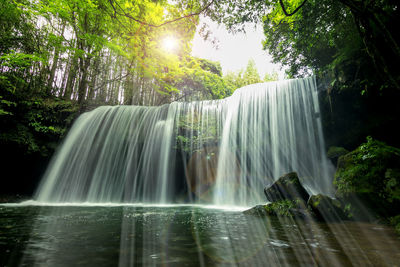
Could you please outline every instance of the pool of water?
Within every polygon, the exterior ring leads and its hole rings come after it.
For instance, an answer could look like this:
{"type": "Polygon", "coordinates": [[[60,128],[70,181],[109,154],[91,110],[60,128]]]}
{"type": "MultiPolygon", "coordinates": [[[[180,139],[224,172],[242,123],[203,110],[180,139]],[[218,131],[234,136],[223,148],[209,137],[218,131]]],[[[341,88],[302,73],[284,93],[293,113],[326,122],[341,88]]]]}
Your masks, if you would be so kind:
{"type": "Polygon", "coordinates": [[[367,223],[342,222],[329,224],[298,220],[269,217],[262,218],[243,214],[240,209],[226,207],[222,209],[208,206],[169,205],[163,206],[139,205],[60,205],[56,206],[40,205],[0,205],[0,266],[232,266],[400,266],[400,241],[392,229],[385,226],[367,223]]]}

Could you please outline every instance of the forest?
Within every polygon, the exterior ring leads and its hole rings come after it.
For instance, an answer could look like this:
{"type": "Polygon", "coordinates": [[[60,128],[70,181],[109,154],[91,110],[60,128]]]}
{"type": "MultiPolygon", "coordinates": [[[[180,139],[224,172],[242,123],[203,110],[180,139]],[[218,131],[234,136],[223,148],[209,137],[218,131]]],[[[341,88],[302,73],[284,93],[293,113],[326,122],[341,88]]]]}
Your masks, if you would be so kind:
{"type": "MultiPolygon", "coordinates": [[[[261,80],[251,67],[244,74],[243,81],[239,81],[241,74],[223,79],[219,63],[190,57],[190,43],[199,24],[199,14],[206,10],[202,3],[185,3],[169,4],[165,1],[144,1],[135,3],[120,1],[51,1],[47,2],[15,1],[5,1],[2,11],[1,61],[2,67],[2,86],[6,92],[13,93],[23,92],[24,95],[37,95],[75,101],[81,106],[104,104],[111,104],[159,105],[183,99],[217,99],[230,95],[235,88],[261,80]],[[162,41],[170,36],[175,36],[179,46],[176,52],[163,51],[162,41]]],[[[11,103],[3,102],[1,114],[8,114],[7,108],[11,103]]],[[[204,38],[210,33],[204,32],[204,38]]]]}

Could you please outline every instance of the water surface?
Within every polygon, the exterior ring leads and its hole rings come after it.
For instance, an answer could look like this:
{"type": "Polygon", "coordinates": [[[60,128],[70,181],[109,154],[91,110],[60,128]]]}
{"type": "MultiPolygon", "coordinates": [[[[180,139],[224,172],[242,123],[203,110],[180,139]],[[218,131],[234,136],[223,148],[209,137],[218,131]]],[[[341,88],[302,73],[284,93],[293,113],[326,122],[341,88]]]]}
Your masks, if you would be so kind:
{"type": "Polygon", "coordinates": [[[400,242],[392,229],[385,226],[366,223],[345,222],[328,224],[270,217],[261,218],[243,214],[240,210],[210,208],[206,206],[171,205],[163,206],[117,205],[99,206],[57,205],[53,206],[23,205],[1,205],[0,210],[0,266],[233,266],[396,266],[400,265],[400,242]]]}

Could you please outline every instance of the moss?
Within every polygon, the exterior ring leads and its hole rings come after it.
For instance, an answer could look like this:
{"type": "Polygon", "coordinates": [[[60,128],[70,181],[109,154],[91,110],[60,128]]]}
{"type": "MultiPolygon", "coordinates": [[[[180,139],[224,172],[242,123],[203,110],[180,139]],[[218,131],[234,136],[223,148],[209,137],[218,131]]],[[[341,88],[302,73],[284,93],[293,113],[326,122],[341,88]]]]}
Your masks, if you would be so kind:
{"type": "Polygon", "coordinates": [[[279,181],[284,185],[301,185],[300,181],[299,180],[298,176],[296,172],[291,172],[281,177],[281,179],[279,181]]]}
{"type": "Polygon", "coordinates": [[[349,151],[342,147],[339,147],[333,146],[328,149],[327,156],[335,166],[337,166],[338,158],[341,156],[345,155],[349,153],[349,151]]]}
{"type": "Polygon", "coordinates": [[[390,219],[390,223],[393,227],[394,225],[395,230],[398,235],[400,235],[400,215],[396,215],[398,216],[395,216],[391,218],[390,219]]]}
{"type": "Polygon", "coordinates": [[[333,158],[342,156],[347,154],[349,151],[342,147],[337,147],[333,146],[328,149],[327,156],[329,158],[333,158]]]}
{"type": "Polygon", "coordinates": [[[355,150],[339,158],[337,171],[335,177],[334,183],[337,188],[336,197],[344,199],[355,196],[362,201],[377,214],[383,216],[390,216],[399,212],[400,202],[400,149],[389,146],[383,143],[368,137],[367,142],[361,145],[355,150]]]}
{"type": "Polygon", "coordinates": [[[337,200],[321,194],[316,195],[312,195],[309,199],[307,203],[307,208],[315,214],[318,219],[326,221],[337,221],[349,219],[351,216],[347,211],[345,206],[337,200]]]}
{"type": "Polygon", "coordinates": [[[294,215],[292,211],[294,209],[298,206],[296,202],[288,200],[280,200],[282,201],[278,201],[270,203],[264,206],[265,210],[266,210],[267,214],[285,217],[293,217],[294,215]]]}

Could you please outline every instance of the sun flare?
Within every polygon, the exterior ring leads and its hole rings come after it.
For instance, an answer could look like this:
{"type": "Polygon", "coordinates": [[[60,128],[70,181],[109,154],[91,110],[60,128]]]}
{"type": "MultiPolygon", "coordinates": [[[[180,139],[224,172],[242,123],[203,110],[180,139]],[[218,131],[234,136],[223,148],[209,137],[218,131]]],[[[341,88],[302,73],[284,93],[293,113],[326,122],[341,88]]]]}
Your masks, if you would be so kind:
{"type": "Polygon", "coordinates": [[[171,53],[176,51],[177,47],[178,47],[178,43],[176,38],[172,36],[168,36],[164,38],[162,42],[162,46],[164,50],[171,53]]]}

